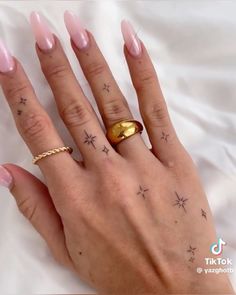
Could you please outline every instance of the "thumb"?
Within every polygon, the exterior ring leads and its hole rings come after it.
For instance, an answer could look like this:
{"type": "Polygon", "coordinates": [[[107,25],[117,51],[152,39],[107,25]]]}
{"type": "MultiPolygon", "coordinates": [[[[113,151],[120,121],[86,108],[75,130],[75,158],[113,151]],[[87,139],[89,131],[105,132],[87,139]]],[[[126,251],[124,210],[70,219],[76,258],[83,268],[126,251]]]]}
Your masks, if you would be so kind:
{"type": "Polygon", "coordinates": [[[5,164],[0,167],[0,184],[8,188],[15,199],[18,207],[21,212],[31,223],[47,243],[57,260],[64,265],[71,268],[71,262],[65,243],[65,238],[62,223],[60,217],[57,212],[52,201],[47,188],[40,180],[27,171],[13,164],[5,164]]]}

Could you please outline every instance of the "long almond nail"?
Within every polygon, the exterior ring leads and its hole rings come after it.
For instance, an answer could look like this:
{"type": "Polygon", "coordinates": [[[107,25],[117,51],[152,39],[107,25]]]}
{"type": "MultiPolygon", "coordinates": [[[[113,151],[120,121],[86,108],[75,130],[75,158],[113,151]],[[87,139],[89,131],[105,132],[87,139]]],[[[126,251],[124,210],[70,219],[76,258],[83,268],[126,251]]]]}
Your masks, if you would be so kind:
{"type": "Polygon", "coordinates": [[[30,16],[30,21],[33,32],[35,36],[36,41],[40,49],[44,51],[48,51],[52,49],[54,47],[55,43],[54,37],[45,19],[40,14],[36,12],[32,12],[30,16]]]}
{"type": "Polygon", "coordinates": [[[66,27],[71,38],[75,44],[79,49],[83,49],[89,46],[89,38],[87,33],[80,21],[79,17],[76,15],[68,11],[67,10],[64,14],[64,19],[66,27]]]}
{"type": "Polygon", "coordinates": [[[4,43],[0,40],[0,72],[5,73],[9,72],[13,70],[15,65],[14,60],[8,49],[4,43]]]}
{"type": "Polygon", "coordinates": [[[125,20],[123,20],[121,24],[121,28],[122,32],[126,47],[131,55],[135,57],[140,56],[142,51],[141,44],[141,43],[138,37],[129,21],[125,20]]]}
{"type": "Polygon", "coordinates": [[[8,170],[4,168],[4,167],[0,165],[0,185],[5,187],[10,188],[13,182],[13,179],[11,175],[8,171],[8,170]]]}

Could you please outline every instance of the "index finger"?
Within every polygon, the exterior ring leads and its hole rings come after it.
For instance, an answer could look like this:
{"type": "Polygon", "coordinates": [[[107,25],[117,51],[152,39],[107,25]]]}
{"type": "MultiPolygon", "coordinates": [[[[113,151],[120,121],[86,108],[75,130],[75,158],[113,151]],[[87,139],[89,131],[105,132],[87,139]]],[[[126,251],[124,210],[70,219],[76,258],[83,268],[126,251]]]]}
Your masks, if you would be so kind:
{"type": "MultiPolygon", "coordinates": [[[[31,152],[35,156],[51,149],[66,146],[58,134],[50,118],[39,102],[32,86],[21,65],[17,60],[13,58],[3,44],[0,47],[0,82],[4,93],[11,110],[18,130],[31,152]]],[[[44,158],[38,162],[39,166],[43,173],[49,186],[57,184],[63,186],[65,183],[65,175],[69,174],[76,177],[80,168],[78,166],[72,158],[66,151],[52,156],[44,158]]]]}

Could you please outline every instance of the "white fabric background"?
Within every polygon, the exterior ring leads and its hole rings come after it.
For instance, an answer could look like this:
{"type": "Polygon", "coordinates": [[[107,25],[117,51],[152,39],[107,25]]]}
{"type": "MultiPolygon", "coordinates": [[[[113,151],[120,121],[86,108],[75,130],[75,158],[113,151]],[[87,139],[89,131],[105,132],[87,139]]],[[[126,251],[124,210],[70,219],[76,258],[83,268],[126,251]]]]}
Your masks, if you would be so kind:
{"type": "MultiPolygon", "coordinates": [[[[41,72],[34,48],[34,41],[29,24],[29,15],[32,10],[41,11],[48,20],[52,29],[62,41],[78,78],[88,95],[92,99],[88,86],[79,68],[68,41],[68,36],[63,21],[63,13],[66,8],[79,14],[88,29],[93,32],[132,108],[138,119],[136,99],[130,81],[122,50],[123,43],[119,27],[121,19],[126,18],[132,21],[140,37],[146,44],[157,68],[164,93],[178,134],[197,164],[215,218],[218,234],[229,244],[225,249],[225,256],[233,259],[236,267],[236,241],[235,226],[236,204],[236,64],[236,1],[172,1],[57,1],[0,1],[0,37],[7,43],[13,54],[21,60],[34,85],[40,100],[54,119],[66,142],[71,142],[55,110],[55,104],[51,93],[41,72]]],[[[79,281],[77,277],[61,267],[52,259],[47,247],[40,237],[26,220],[19,214],[13,199],[5,189],[0,188],[0,290],[2,294],[13,293],[23,294],[32,293],[88,293],[92,291],[79,281]]],[[[41,177],[38,168],[31,165],[31,157],[21,138],[17,133],[7,105],[1,91],[0,96],[0,163],[11,162],[21,165],[41,177]]],[[[236,273],[231,278],[236,286],[236,273]]]]}

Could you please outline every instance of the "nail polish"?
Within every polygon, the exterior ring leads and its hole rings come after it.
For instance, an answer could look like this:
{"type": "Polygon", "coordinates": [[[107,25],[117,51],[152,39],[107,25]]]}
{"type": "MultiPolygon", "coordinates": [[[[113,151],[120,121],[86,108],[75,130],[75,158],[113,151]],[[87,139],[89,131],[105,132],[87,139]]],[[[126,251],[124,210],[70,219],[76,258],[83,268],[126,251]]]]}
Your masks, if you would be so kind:
{"type": "Polygon", "coordinates": [[[13,179],[11,175],[8,171],[8,170],[4,168],[4,167],[0,165],[0,186],[3,186],[7,188],[10,188],[13,182],[13,179]]]}
{"type": "Polygon", "coordinates": [[[68,11],[67,10],[64,14],[64,19],[66,27],[71,38],[75,44],[79,49],[83,49],[89,46],[89,39],[88,35],[81,22],[78,16],[68,11]]]}
{"type": "Polygon", "coordinates": [[[140,56],[142,51],[141,44],[141,43],[138,37],[137,38],[137,33],[135,33],[134,29],[130,22],[126,20],[123,20],[121,23],[121,28],[125,44],[127,49],[132,56],[136,57],[140,56]]]}
{"type": "Polygon", "coordinates": [[[50,50],[54,47],[55,43],[54,37],[46,21],[43,16],[36,12],[32,12],[30,16],[30,21],[31,25],[37,44],[42,51],[48,51],[50,50]]]}
{"type": "Polygon", "coordinates": [[[0,72],[5,73],[12,71],[14,68],[14,64],[15,66],[14,60],[8,49],[4,43],[0,40],[0,72]]]}

